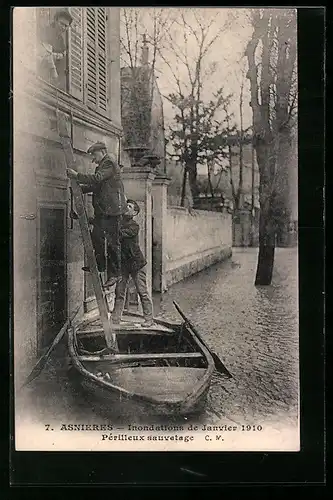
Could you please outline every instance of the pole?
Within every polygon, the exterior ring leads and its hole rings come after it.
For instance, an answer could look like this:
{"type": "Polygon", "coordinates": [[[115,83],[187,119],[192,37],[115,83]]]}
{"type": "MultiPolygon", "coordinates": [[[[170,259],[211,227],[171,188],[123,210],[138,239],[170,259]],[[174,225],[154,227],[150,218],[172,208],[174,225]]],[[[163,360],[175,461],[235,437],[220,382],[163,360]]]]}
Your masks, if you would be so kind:
{"type": "Polygon", "coordinates": [[[254,170],[255,166],[254,149],[254,145],[252,140],[252,154],[251,161],[252,159],[251,169],[252,167],[251,174],[251,245],[253,248],[254,244],[254,170]]]}
{"type": "Polygon", "coordinates": [[[120,167],[121,161],[121,136],[118,136],[118,159],[117,157],[118,164],[120,167]]]}

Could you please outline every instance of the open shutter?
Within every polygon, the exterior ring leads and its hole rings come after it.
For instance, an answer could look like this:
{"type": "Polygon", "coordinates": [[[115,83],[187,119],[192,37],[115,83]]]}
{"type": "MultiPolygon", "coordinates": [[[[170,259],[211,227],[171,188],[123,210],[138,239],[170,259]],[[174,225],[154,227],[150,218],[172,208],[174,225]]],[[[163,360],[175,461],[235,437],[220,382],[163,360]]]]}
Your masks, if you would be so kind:
{"type": "Polygon", "coordinates": [[[86,73],[87,77],[86,88],[86,99],[88,106],[92,107],[95,109],[97,105],[97,77],[98,71],[96,57],[96,21],[95,19],[96,9],[91,7],[86,9],[86,66],[87,70],[86,73]]]}
{"type": "Polygon", "coordinates": [[[69,31],[69,93],[73,96],[80,100],[83,100],[84,77],[83,74],[83,9],[79,7],[71,7],[70,12],[73,18],[73,22],[69,31]]]}
{"type": "Polygon", "coordinates": [[[97,27],[97,40],[98,62],[98,107],[101,113],[106,114],[108,110],[108,100],[107,81],[108,83],[107,74],[107,25],[106,8],[98,8],[97,27]]]}
{"type": "Polygon", "coordinates": [[[87,8],[86,13],[86,66],[87,70],[86,95],[86,99],[87,105],[103,114],[108,114],[108,101],[107,96],[108,92],[107,63],[107,23],[106,8],[87,8]]]}

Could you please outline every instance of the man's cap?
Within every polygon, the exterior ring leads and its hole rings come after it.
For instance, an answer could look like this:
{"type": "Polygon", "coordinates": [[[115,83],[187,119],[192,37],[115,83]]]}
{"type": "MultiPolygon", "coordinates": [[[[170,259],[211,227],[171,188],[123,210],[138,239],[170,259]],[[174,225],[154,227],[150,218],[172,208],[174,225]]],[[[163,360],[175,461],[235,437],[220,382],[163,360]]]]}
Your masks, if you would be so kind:
{"type": "Polygon", "coordinates": [[[102,150],[107,148],[105,144],[106,143],[100,142],[96,142],[96,143],[89,147],[87,151],[90,154],[96,151],[102,150]]]}

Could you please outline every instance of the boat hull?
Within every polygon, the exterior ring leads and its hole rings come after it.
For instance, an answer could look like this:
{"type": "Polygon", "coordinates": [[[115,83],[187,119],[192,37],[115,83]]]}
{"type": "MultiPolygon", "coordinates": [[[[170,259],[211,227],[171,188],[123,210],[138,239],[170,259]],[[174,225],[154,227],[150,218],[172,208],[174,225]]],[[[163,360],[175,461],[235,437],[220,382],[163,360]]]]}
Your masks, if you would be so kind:
{"type": "Polygon", "coordinates": [[[153,416],[190,416],[196,414],[200,414],[205,408],[207,397],[209,391],[210,383],[205,386],[200,394],[198,394],[190,402],[176,403],[164,402],[166,403],[151,402],[125,394],[119,391],[104,387],[98,387],[92,379],[81,376],[80,385],[82,389],[93,403],[97,403],[100,411],[104,414],[108,414],[118,416],[131,416],[135,415],[136,417],[153,416]]]}
{"type": "MultiPolygon", "coordinates": [[[[135,332],[119,332],[120,345],[125,353],[127,339],[139,338],[142,350],[137,354],[130,355],[122,354],[125,362],[120,361],[112,362],[112,356],[97,358],[92,355],[83,356],[78,347],[77,333],[73,331],[69,332],[69,351],[72,362],[72,371],[75,375],[76,380],[94,405],[99,407],[101,412],[124,416],[128,415],[143,416],[188,416],[199,413],[204,410],[214,368],[214,363],[212,358],[200,341],[183,325],[169,325],[169,332],[164,334],[157,331],[150,336],[150,332],[139,330],[135,332]],[[142,361],[140,356],[149,358],[156,356],[158,365],[145,366],[146,358],[142,361]],[[108,376],[107,380],[97,372],[101,365],[108,376]],[[135,367],[127,358],[137,361],[135,367]],[[182,327],[182,336],[178,335],[182,327]],[[161,365],[161,359],[166,365],[161,365]]],[[[83,331],[80,340],[86,338],[83,331]]],[[[129,346],[137,345],[128,341],[129,346]]]]}

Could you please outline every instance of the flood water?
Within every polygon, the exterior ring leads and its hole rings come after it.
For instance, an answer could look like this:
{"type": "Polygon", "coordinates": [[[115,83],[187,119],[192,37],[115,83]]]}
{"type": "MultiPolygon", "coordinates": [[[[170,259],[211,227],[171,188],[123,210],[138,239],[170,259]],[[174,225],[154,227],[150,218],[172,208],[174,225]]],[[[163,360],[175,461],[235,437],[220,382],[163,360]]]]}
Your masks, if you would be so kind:
{"type": "Polygon", "coordinates": [[[291,425],[296,424],[298,412],[298,273],[297,249],[277,249],[272,285],[268,287],[255,287],[254,283],[257,260],[257,249],[234,249],[231,261],[214,266],[182,282],[176,284],[156,303],[163,315],[176,319],[177,313],[172,303],[174,299],[191,321],[203,335],[208,345],[222,360],[233,376],[232,380],[215,376],[211,387],[207,412],[239,422],[244,421],[250,424],[263,420],[282,421],[291,425]]]}
{"type": "MultiPolygon", "coordinates": [[[[233,377],[230,379],[214,374],[208,398],[207,408],[201,418],[202,422],[214,423],[222,420],[243,424],[257,424],[261,422],[293,426],[297,425],[298,405],[298,324],[297,249],[277,249],[276,253],[273,283],[268,287],[255,287],[254,282],[257,259],[257,249],[234,249],[232,258],[170,287],[169,291],[161,296],[154,297],[155,314],[168,319],[179,321],[179,316],[173,305],[174,299],[197,328],[211,349],[221,358],[233,377]]],[[[79,419],[88,423],[101,420],[103,410],[87,401],[79,390],[72,385],[67,375],[67,353],[65,345],[60,345],[41,375],[25,389],[17,408],[23,403],[22,418],[28,418],[28,414],[44,422],[49,419],[75,422],[79,419]]]]}

